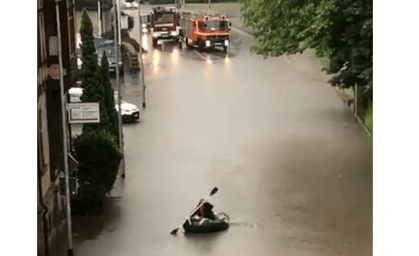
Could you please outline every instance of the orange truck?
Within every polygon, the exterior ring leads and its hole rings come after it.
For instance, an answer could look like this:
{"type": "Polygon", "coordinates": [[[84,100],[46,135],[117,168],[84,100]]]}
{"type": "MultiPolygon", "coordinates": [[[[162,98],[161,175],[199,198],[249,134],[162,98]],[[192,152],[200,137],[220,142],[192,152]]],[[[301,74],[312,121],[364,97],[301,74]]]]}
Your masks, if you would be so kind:
{"type": "Polygon", "coordinates": [[[204,49],[213,49],[216,47],[220,47],[226,53],[230,42],[230,38],[229,36],[231,28],[231,24],[225,15],[218,14],[200,13],[195,14],[188,12],[182,12],[180,20],[180,39],[189,49],[196,48],[200,51],[204,49]]]}

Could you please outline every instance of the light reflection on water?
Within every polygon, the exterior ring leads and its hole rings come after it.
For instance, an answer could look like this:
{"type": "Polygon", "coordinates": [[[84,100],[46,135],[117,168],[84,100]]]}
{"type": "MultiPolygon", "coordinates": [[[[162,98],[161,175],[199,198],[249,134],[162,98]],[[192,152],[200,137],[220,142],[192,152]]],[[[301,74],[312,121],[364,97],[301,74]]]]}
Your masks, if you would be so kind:
{"type": "Polygon", "coordinates": [[[174,67],[177,67],[178,66],[179,56],[179,52],[177,48],[174,48],[171,55],[171,61],[174,67]]]}
{"type": "Polygon", "coordinates": [[[224,70],[226,74],[230,74],[231,70],[231,62],[228,56],[226,56],[224,60],[224,70]]]}
{"type": "Polygon", "coordinates": [[[152,60],[153,66],[153,70],[155,74],[157,74],[159,70],[160,55],[160,51],[156,50],[154,51],[153,52],[153,62],[152,60]]]}

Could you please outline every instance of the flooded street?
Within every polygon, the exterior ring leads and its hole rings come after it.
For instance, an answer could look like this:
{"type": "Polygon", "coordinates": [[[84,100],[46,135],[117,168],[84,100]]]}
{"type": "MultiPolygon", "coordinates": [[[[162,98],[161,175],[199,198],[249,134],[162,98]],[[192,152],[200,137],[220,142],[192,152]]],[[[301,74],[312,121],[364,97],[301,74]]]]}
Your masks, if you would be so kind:
{"type": "MultiPolygon", "coordinates": [[[[126,178],[117,180],[105,215],[98,219],[74,218],[75,256],[121,255],[126,256],[151,255],[213,255],[362,256],[372,255],[372,145],[360,124],[355,124],[353,115],[322,76],[304,72],[302,67],[291,63],[284,57],[266,59],[250,54],[248,49],[253,39],[233,28],[228,53],[200,53],[168,43],[156,50],[150,45],[145,55],[146,109],[141,109],[141,120],[137,123],[124,125],[124,134],[126,165],[126,178]],[[216,209],[228,212],[232,223],[227,231],[209,234],[191,235],[178,232],[177,236],[170,236],[170,231],[181,223],[202,197],[206,196],[215,185],[220,190],[211,200],[216,209]]],[[[143,102],[140,74],[126,70],[122,90],[124,100],[141,107],[143,102]]]]}

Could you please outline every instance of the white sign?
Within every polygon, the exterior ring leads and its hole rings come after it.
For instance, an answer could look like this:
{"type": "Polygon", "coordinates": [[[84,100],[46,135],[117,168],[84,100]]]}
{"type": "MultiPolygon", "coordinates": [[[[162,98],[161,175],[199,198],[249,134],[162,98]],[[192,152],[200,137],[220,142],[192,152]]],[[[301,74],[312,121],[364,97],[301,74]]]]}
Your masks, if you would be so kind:
{"type": "Polygon", "coordinates": [[[122,16],[121,19],[121,28],[124,29],[128,29],[128,16],[122,16]]]}
{"type": "Polygon", "coordinates": [[[99,103],[70,103],[68,104],[69,108],[69,123],[100,123],[99,103]]]}
{"type": "Polygon", "coordinates": [[[58,56],[58,37],[56,36],[50,36],[49,39],[49,52],[50,56],[58,56]]]}

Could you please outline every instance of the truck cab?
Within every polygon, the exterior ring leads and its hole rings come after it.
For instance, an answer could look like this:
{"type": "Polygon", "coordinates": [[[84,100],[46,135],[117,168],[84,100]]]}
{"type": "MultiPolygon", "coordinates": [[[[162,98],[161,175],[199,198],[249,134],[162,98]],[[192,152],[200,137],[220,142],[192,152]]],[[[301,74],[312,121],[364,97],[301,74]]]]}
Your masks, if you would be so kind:
{"type": "Polygon", "coordinates": [[[183,12],[180,22],[181,30],[181,39],[189,49],[195,47],[199,50],[208,49],[213,49],[216,47],[221,47],[225,53],[229,45],[229,35],[231,28],[231,24],[225,16],[220,14],[194,14],[183,12]]]}
{"type": "Polygon", "coordinates": [[[150,25],[152,37],[153,47],[158,47],[158,41],[173,41],[178,42],[179,38],[178,26],[179,22],[179,15],[174,8],[167,8],[158,6],[160,7],[153,8],[151,15],[151,23],[150,25]]]}

